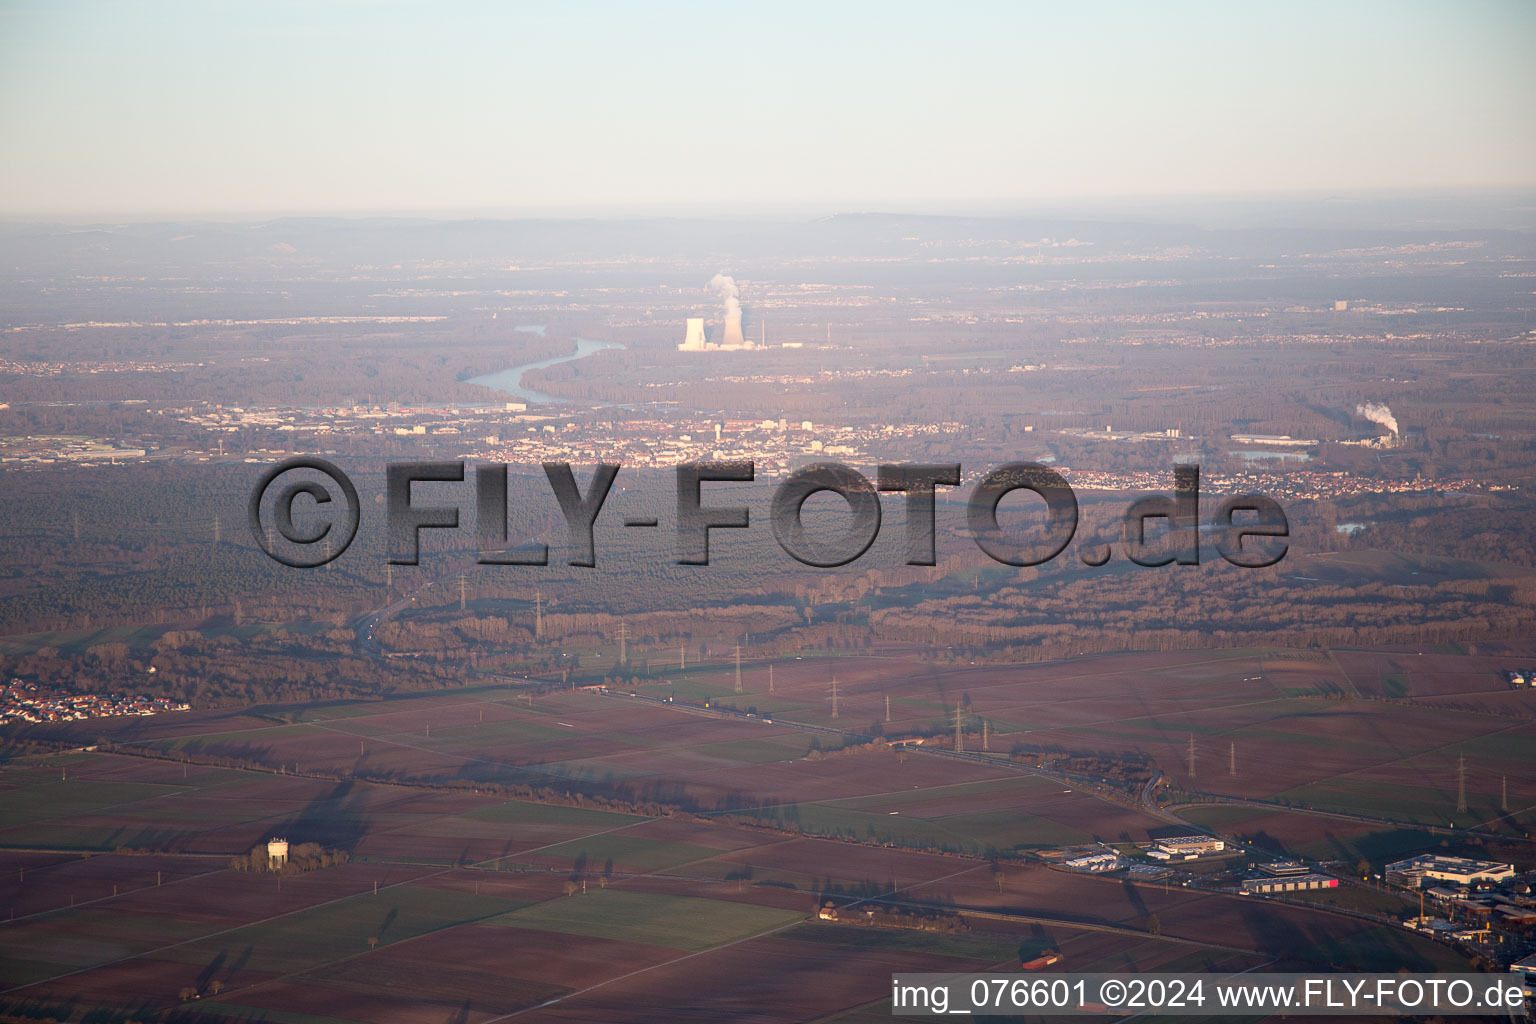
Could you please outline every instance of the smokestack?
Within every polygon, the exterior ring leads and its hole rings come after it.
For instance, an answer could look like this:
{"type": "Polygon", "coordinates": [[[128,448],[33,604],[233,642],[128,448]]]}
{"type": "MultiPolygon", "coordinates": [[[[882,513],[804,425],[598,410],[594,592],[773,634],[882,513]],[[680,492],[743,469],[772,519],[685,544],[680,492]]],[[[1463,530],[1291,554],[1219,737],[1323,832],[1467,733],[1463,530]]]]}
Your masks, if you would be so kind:
{"type": "Polygon", "coordinates": [[[1357,405],[1355,414],[1387,428],[1395,437],[1399,434],[1398,422],[1388,406],[1383,403],[1368,402],[1357,405]]]}

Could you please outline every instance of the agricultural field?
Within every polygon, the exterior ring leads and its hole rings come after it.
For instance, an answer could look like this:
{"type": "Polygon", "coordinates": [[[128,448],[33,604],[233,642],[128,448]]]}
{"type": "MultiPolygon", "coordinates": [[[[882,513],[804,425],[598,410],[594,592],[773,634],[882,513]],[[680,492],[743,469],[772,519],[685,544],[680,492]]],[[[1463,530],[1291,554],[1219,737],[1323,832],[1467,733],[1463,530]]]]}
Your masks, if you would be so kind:
{"type": "MultiPolygon", "coordinates": [[[[1536,702],[1517,692],[1513,710],[1493,711],[1483,701],[1496,678],[1491,657],[1344,651],[1306,661],[1279,651],[1109,655],[1040,665],[943,668],[901,654],[790,658],[772,661],[772,693],[765,662],[743,667],[743,692],[735,693],[732,665],[705,664],[636,690],[636,696],[486,687],[378,701],[182,715],[174,722],[131,722],[114,739],[170,758],[241,763],[306,773],[431,782],[575,786],[633,801],[658,801],[704,813],[796,802],[809,829],[869,830],[854,800],[892,790],[1004,777],[1017,766],[962,770],[931,759],[839,754],[849,735],[915,736],[951,747],[955,710],[960,707],[966,750],[1028,767],[1042,758],[1082,756],[1124,761],[1182,791],[1394,819],[1403,824],[1481,826],[1521,834],[1536,823],[1536,783],[1523,768],[1536,735],[1536,702]],[[1414,680],[1413,695],[1395,700],[1364,683],[1385,674],[1414,680]],[[1463,757],[1469,810],[1455,811],[1463,757]],[[837,679],[838,718],[831,717],[831,679],[837,679]]],[[[1088,815],[1046,815],[1058,832],[1033,843],[978,823],[963,823],[956,841],[974,850],[1060,843],[1145,828],[1133,817],[1106,829],[1101,805],[1090,800],[1088,815]]]]}
{"type": "MultiPolygon", "coordinates": [[[[1533,721],[1337,692],[1338,665],[1255,651],[1099,657],[1035,666],[934,668],[896,653],[776,660],[771,695],[762,664],[742,676],[708,663],[669,685],[674,702],[656,699],[661,686],[605,694],[531,685],[474,687],[382,699],[267,706],[55,727],[55,736],[80,735],[75,751],[12,756],[0,773],[0,1007],[12,1015],[65,1018],[87,1004],[130,1016],[194,1004],[200,1019],[310,1022],[590,1020],[655,1004],[659,1019],[678,1019],[661,992],[693,991],[699,1020],[753,1010],[761,1020],[869,1019],[880,1012],[884,976],[899,970],[1005,970],[1044,948],[1061,950],[1064,971],[1125,964],[1218,969],[1343,964],[1369,969],[1446,969],[1466,962],[1451,948],[1383,923],[1393,908],[1365,888],[1309,901],[1263,902],[1208,889],[1065,872],[1034,856],[1049,849],[1103,842],[1131,852],[1162,834],[1204,827],[1262,854],[1370,863],[1467,842],[1453,836],[1430,768],[1468,746],[1469,815],[1488,819],[1483,848],[1530,866],[1522,836],[1532,793],[1513,771],[1533,721]],[[856,907],[866,900],[962,919],[966,928],[950,934],[817,921],[826,899],[856,907]],[[347,853],[344,862],[295,875],[232,870],[231,861],[275,835],[347,853]],[[1501,814],[1482,785],[1493,771],[1511,774],[1506,798],[1526,809],[1501,814]],[[1121,779],[1089,778],[1082,766],[1123,766],[1121,779]],[[872,739],[874,732],[925,740],[899,749],[872,739]],[[964,752],[953,750],[954,706],[961,707],[964,752]],[[1237,744],[1236,771],[1214,755],[1237,744]],[[831,718],[830,678],[838,678],[838,718],[831,718]],[[1189,736],[1196,737],[1196,774],[1188,778],[1189,736]]],[[[1462,674],[1442,655],[1431,670],[1441,698],[1462,674]]],[[[1349,652],[1350,679],[1362,674],[1363,655],[1349,652]]]]}

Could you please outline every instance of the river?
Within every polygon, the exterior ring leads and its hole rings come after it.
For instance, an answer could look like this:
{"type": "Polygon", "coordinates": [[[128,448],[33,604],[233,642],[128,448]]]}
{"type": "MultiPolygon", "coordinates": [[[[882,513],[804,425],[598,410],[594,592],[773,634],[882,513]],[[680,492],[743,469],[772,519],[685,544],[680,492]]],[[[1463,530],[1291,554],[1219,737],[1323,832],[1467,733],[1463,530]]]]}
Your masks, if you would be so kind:
{"type": "MultiPolygon", "coordinates": [[[[469,379],[467,382],[495,389],[530,405],[565,403],[567,399],[535,391],[522,385],[523,376],[530,371],[584,358],[596,352],[608,349],[625,347],[619,343],[577,338],[575,353],[566,356],[554,357],[524,364],[469,379]]],[[[542,333],[542,329],[518,327],[518,330],[527,330],[531,333],[542,333]]]]}

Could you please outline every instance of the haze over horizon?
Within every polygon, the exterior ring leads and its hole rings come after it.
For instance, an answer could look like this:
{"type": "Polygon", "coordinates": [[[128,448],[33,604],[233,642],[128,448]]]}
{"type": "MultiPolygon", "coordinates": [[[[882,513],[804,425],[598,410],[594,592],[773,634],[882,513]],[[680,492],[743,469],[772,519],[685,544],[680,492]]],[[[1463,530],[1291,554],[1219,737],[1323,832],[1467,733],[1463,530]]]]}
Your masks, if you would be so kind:
{"type": "Polygon", "coordinates": [[[1065,11],[987,4],[942,13],[885,5],[754,10],[683,4],[642,11],[602,6],[500,10],[489,5],[161,3],[143,5],[0,3],[0,124],[12,156],[0,170],[0,217],[12,220],[437,213],[597,214],[1014,208],[1143,196],[1208,197],[1526,191],[1536,186],[1536,71],[1521,50],[1536,28],[1536,7],[1494,0],[1474,5],[1364,3],[1337,10],[1317,3],[1260,11],[1184,2],[1166,8],[1065,11]]]}

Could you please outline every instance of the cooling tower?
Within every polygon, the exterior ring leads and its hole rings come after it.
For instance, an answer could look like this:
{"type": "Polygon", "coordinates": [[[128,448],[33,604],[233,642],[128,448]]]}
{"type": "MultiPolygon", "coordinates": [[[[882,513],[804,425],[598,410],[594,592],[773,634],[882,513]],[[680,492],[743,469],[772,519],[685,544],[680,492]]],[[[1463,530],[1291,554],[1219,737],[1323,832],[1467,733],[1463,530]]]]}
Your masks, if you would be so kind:
{"type": "Polygon", "coordinates": [[[705,351],[705,341],[704,322],[703,318],[688,318],[685,339],[678,347],[680,351],[705,351]]]}
{"type": "Polygon", "coordinates": [[[741,317],[739,313],[726,318],[723,334],[720,344],[722,348],[739,348],[746,347],[742,332],[741,317]]]}

